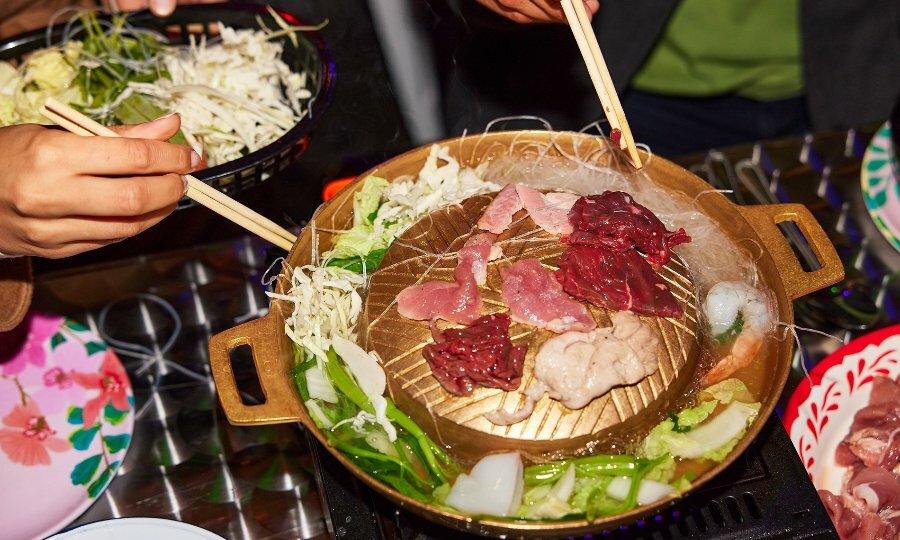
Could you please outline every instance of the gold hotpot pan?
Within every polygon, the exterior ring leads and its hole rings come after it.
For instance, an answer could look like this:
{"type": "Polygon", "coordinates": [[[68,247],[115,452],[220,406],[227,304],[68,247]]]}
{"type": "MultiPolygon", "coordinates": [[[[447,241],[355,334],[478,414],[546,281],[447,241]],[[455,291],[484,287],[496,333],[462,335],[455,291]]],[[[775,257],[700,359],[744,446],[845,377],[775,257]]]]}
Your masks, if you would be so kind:
{"type": "MultiPolygon", "coordinates": [[[[598,518],[548,522],[507,521],[498,519],[475,519],[447,509],[423,504],[399,493],[369,476],[332,447],[310,419],[291,375],[293,360],[292,344],[284,331],[284,320],[291,308],[286,302],[275,300],[268,315],[214,335],[209,344],[212,371],[223,408],[229,421],[237,425],[249,425],[300,422],[346,467],[366,484],[398,505],[436,522],[473,533],[519,537],[584,535],[629,523],[673,503],[675,499],[669,498],[617,515],[598,518]],[[251,347],[255,365],[266,401],[258,405],[244,405],[233,377],[229,351],[243,344],[251,347]]],[[[711,193],[711,186],[692,173],[662,158],[644,154],[645,171],[662,189],[680,193],[697,200],[703,211],[720,224],[725,232],[736,238],[748,238],[759,247],[757,265],[764,281],[776,297],[778,321],[793,323],[792,300],[841,280],[844,274],[842,263],[823,230],[806,207],[796,204],[737,206],[718,193],[711,193]],[[821,269],[805,272],[777,225],[783,222],[794,222],[799,227],[821,264],[821,269]]],[[[456,138],[440,142],[462,166],[474,166],[527,144],[544,146],[557,153],[588,155],[608,144],[606,139],[571,132],[511,131],[456,138]]],[[[328,229],[347,229],[352,221],[352,196],[366,176],[375,175],[391,180],[419,172],[432,146],[426,145],[395,157],[364,173],[316,211],[313,219],[317,227],[328,229]]],[[[790,369],[793,341],[783,340],[775,343],[774,368],[760,398],[762,405],[758,418],[726,459],[696,479],[690,491],[697,489],[732,463],[755,438],[770,415],[781,393],[790,369]]],[[[285,260],[292,268],[310,263],[312,231],[307,225],[285,260]]],[[[330,234],[317,231],[321,250],[327,250],[331,242],[330,234]]],[[[281,290],[290,281],[284,270],[277,286],[281,290]]]]}

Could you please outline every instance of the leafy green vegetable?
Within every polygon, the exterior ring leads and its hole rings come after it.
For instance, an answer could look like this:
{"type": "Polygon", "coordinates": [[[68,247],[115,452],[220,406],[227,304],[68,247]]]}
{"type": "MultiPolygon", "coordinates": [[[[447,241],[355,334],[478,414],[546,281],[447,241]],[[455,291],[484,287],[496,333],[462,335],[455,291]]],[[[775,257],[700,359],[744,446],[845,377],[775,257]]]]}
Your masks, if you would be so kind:
{"type": "MultiPolygon", "coordinates": [[[[434,491],[454,478],[461,471],[457,464],[407,416],[403,413],[388,398],[385,414],[390,421],[398,426],[397,439],[389,453],[385,451],[386,438],[380,425],[369,423],[356,426],[354,420],[361,412],[374,416],[375,410],[373,403],[356,382],[334,350],[330,348],[327,353],[325,372],[337,391],[339,399],[337,406],[325,403],[317,404],[336,427],[325,431],[330,442],[368,473],[414,499],[426,502],[434,502],[434,491]]],[[[303,356],[295,356],[294,376],[300,386],[298,374],[304,366],[308,369],[315,364],[315,358],[311,357],[303,361],[303,356]]]]}
{"type": "MultiPolygon", "coordinates": [[[[148,122],[163,116],[167,112],[146,97],[140,94],[133,93],[118,104],[113,110],[115,116],[119,123],[126,124],[135,124],[148,122]]],[[[182,132],[179,130],[176,135],[169,139],[169,142],[188,146],[188,142],[182,132]]]]}
{"type": "MultiPolygon", "coordinates": [[[[81,63],[76,80],[81,91],[84,109],[97,109],[113,102],[128,86],[128,82],[151,82],[167,74],[156,60],[158,53],[164,49],[166,45],[151,33],[124,33],[122,29],[126,26],[127,14],[114,14],[110,21],[111,28],[108,32],[101,25],[94,12],[88,11],[80,13],[79,17],[85,35],[82,42],[82,55],[91,61],[81,63]]],[[[113,118],[103,118],[108,124],[113,118]]]]}
{"type": "Polygon", "coordinates": [[[371,250],[367,255],[352,256],[346,258],[332,259],[327,262],[327,266],[333,266],[343,268],[358,273],[362,273],[364,269],[368,272],[371,272],[378,268],[387,251],[387,247],[371,250]]]}
{"type": "Polygon", "coordinates": [[[354,194],[354,226],[361,225],[373,225],[375,221],[383,192],[389,183],[386,179],[369,175],[364,182],[362,187],[354,194]]]}
{"type": "Polygon", "coordinates": [[[737,398],[747,398],[749,394],[742,382],[735,379],[729,379],[700,392],[700,399],[707,398],[694,407],[682,410],[677,414],[671,416],[652,429],[639,448],[638,455],[647,458],[653,458],[668,453],[676,457],[704,459],[721,462],[734,447],[743,435],[751,421],[756,417],[760,404],[738,401],[737,398]],[[716,415],[712,414],[720,403],[729,406],[716,415]]]}
{"type": "Polygon", "coordinates": [[[719,402],[718,400],[703,401],[697,407],[685,409],[675,415],[670,415],[670,419],[674,421],[673,431],[681,433],[690,431],[691,427],[705,420],[715,409],[719,402]]]}
{"type": "Polygon", "coordinates": [[[743,382],[735,378],[730,378],[708,387],[702,390],[700,394],[700,398],[710,398],[718,401],[724,404],[728,404],[735,400],[741,401],[747,403],[752,403],[754,399],[743,382]]]}
{"type": "Polygon", "coordinates": [[[350,230],[339,235],[335,240],[328,265],[346,268],[361,273],[364,261],[367,272],[375,270],[386,252],[397,231],[396,225],[381,224],[375,225],[383,193],[389,183],[385,179],[374,176],[368,176],[358,191],[354,195],[354,224],[350,230]]]}

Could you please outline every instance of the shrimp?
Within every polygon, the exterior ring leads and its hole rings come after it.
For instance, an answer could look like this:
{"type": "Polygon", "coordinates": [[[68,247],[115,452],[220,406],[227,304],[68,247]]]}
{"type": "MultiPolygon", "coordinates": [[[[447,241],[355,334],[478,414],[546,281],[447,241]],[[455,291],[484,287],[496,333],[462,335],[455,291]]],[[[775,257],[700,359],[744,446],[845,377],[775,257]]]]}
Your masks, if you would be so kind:
{"type": "Polygon", "coordinates": [[[732,328],[740,316],[743,321],[743,325],[732,346],[729,354],[722,358],[704,377],[702,383],[706,386],[722,381],[738,370],[750,364],[762,347],[765,335],[771,329],[773,321],[769,300],[764,292],[740,281],[722,281],[713,286],[708,293],[703,307],[712,335],[717,337],[732,328]]]}

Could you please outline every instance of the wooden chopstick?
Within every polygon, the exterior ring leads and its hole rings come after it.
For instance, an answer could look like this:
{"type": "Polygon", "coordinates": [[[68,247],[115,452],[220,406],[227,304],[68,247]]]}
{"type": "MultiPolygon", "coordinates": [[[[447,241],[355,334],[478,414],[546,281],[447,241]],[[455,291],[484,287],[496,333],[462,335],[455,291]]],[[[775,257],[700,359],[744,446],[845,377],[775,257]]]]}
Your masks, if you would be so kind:
{"type": "MultiPolygon", "coordinates": [[[[290,252],[297,238],[287,230],[242,204],[192,176],[185,175],[188,185],[186,195],[193,200],[253,233],[290,252]]],[[[49,120],[75,134],[82,136],[94,136],[121,137],[116,132],[82,114],[76,110],[52,98],[48,98],[39,111],[49,120]]]]}
{"type": "Polygon", "coordinates": [[[612,129],[618,129],[621,135],[619,142],[620,148],[626,150],[633,165],[639,169],[643,166],[629,126],[595,35],[591,26],[587,13],[581,0],[562,0],[561,4],[574,37],[584,60],[593,84],[600,100],[606,116],[612,129]]]}

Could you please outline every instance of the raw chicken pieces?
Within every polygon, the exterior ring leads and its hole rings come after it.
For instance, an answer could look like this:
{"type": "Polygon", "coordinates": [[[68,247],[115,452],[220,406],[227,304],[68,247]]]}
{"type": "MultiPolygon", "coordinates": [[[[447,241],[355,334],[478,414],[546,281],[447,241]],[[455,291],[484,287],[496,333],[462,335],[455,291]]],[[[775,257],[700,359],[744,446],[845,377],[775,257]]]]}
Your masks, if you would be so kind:
{"type": "Polygon", "coordinates": [[[605,394],[615,386],[633,384],[656,372],[658,368],[657,353],[659,339],[652,329],[631,312],[622,311],[611,314],[613,326],[597,329],[590,332],[568,332],[549,339],[538,352],[535,359],[534,374],[547,388],[552,398],[561,401],[567,408],[580,409],[595,398],[605,394]]]}
{"type": "Polygon", "coordinates": [[[848,435],[838,446],[835,456],[836,465],[848,467],[841,493],[837,495],[825,490],[818,491],[841,538],[876,540],[896,538],[900,530],[900,444],[900,384],[886,377],[878,377],[873,380],[869,404],[856,413],[848,435]]]}
{"type": "Polygon", "coordinates": [[[470,236],[458,253],[458,261],[454,274],[455,282],[431,281],[408,287],[397,296],[397,308],[400,315],[413,320],[430,320],[438,318],[460,324],[469,324],[479,317],[482,303],[478,285],[483,284],[486,278],[486,264],[496,252],[493,248],[492,236],[487,233],[470,236]]]}
{"type": "Polygon", "coordinates": [[[596,324],[586,307],[573,299],[563,291],[562,287],[554,278],[553,274],[535,258],[520,260],[501,270],[502,286],[502,297],[509,308],[512,320],[532,325],[559,333],[571,331],[587,332],[595,328],[596,324]]]}

